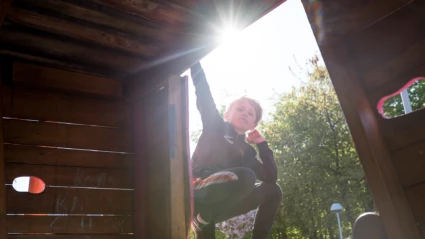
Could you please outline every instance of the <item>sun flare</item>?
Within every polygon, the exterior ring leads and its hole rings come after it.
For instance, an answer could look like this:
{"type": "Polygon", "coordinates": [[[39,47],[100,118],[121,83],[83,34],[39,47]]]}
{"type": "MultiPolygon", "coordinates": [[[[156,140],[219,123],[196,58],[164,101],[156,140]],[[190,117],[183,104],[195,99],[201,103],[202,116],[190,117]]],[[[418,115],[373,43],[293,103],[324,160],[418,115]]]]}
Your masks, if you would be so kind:
{"type": "Polygon", "coordinates": [[[238,32],[236,29],[230,28],[228,28],[221,32],[220,39],[221,43],[226,43],[231,41],[235,39],[238,32]]]}

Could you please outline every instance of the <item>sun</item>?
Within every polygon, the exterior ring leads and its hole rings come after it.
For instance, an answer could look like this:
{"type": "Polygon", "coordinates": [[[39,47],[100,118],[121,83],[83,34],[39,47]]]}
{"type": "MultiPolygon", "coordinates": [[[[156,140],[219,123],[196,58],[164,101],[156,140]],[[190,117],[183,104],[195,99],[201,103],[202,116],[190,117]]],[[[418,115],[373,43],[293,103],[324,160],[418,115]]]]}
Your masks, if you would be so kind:
{"type": "Polygon", "coordinates": [[[230,27],[223,30],[220,35],[220,42],[223,43],[228,43],[232,41],[236,38],[238,31],[235,29],[230,27]]]}

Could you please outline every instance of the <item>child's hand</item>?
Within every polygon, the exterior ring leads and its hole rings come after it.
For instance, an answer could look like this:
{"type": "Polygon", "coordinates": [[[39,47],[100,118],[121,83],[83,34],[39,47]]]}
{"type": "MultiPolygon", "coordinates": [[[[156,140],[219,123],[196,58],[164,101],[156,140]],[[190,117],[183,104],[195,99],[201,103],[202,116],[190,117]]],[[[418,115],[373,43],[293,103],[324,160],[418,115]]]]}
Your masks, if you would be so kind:
{"type": "Polygon", "coordinates": [[[254,129],[254,130],[249,133],[248,132],[247,142],[250,144],[258,144],[265,141],[265,138],[257,131],[259,130],[254,129]]]}

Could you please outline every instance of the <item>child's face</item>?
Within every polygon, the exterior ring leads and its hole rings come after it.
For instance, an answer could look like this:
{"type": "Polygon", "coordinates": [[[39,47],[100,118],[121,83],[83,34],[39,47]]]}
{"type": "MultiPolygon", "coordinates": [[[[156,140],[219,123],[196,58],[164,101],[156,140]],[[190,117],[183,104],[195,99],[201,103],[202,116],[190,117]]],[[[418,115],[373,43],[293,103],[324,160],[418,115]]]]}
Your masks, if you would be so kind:
{"type": "Polygon", "coordinates": [[[249,130],[253,129],[257,126],[255,109],[248,101],[244,100],[235,101],[228,111],[224,113],[224,119],[233,125],[234,128],[237,133],[242,134],[249,130]]]}

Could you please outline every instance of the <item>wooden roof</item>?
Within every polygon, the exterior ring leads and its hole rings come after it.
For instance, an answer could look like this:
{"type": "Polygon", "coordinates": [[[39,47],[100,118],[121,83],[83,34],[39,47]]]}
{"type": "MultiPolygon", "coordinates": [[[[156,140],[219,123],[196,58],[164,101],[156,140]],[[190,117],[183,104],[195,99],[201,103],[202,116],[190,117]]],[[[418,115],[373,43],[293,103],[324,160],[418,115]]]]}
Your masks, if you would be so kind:
{"type": "MultiPolygon", "coordinates": [[[[244,28],[278,5],[283,0],[265,0],[261,1],[251,0],[218,1],[202,0],[17,0],[5,0],[0,6],[0,16],[2,11],[6,14],[0,30],[0,54],[39,64],[85,72],[123,79],[135,77],[151,72],[156,72],[174,60],[187,58],[188,54],[198,53],[191,61],[199,60],[217,45],[218,30],[223,29],[232,21],[236,28],[244,28]],[[6,8],[7,2],[12,3],[10,8],[6,8]]],[[[187,68],[192,62],[183,64],[187,68]]]]}

